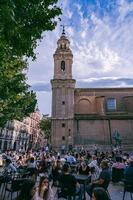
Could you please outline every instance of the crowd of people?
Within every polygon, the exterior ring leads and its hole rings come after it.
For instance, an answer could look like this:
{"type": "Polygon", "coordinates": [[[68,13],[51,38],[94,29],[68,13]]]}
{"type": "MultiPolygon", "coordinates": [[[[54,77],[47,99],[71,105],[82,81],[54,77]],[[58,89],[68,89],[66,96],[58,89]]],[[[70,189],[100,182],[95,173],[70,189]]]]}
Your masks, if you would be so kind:
{"type": "Polygon", "coordinates": [[[111,180],[115,182],[121,181],[125,180],[130,182],[133,186],[133,158],[130,154],[119,151],[109,151],[105,152],[96,150],[92,151],[82,148],[80,149],[71,149],[71,151],[67,151],[59,152],[46,150],[38,151],[19,152],[11,151],[7,151],[0,156],[0,162],[1,166],[0,170],[0,175],[1,197],[3,194],[3,200],[6,195],[6,187],[11,183],[16,180],[20,180],[21,182],[19,190],[19,194],[16,198],[16,200],[53,200],[62,197],[69,199],[73,198],[80,200],[84,199],[84,195],[89,195],[91,199],[96,200],[109,200],[110,196],[108,191],[108,187],[111,180]],[[81,179],[83,177],[87,177],[85,184],[78,179],[76,175],[80,175],[81,179]],[[53,191],[55,187],[57,192],[53,191]],[[115,178],[113,180],[113,174],[115,178]]]}

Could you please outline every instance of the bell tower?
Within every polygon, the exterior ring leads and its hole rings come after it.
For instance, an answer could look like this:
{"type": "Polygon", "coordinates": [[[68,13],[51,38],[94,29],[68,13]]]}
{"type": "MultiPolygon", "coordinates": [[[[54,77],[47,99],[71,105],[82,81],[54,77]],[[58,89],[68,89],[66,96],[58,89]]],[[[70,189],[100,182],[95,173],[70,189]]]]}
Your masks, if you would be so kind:
{"type": "Polygon", "coordinates": [[[54,75],[52,81],[51,79],[52,91],[52,143],[53,147],[58,148],[60,148],[63,144],[63,146],[68,147],[69,145],[73,145],[74,115],[74,96],[75,82],[76,82],[72,77],[72,70],[73,56],[72,52],[70,48],[70,43],[65,34],[65,31],[63,26],[63,31],[61,36],[59,40],[57,42],[57,47],[55,52],[53,56],[54,58],[54,75]]]}

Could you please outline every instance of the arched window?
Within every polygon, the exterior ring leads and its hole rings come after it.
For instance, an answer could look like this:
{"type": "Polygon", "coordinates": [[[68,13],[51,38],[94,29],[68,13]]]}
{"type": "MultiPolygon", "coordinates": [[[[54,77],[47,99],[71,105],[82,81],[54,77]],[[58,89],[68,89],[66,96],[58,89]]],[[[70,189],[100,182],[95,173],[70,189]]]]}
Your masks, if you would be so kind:
{"type": "Polygon", "coordinates": [[[65,61],[61,61],[61,70],[64,71],[65,71],[65,61]]]}

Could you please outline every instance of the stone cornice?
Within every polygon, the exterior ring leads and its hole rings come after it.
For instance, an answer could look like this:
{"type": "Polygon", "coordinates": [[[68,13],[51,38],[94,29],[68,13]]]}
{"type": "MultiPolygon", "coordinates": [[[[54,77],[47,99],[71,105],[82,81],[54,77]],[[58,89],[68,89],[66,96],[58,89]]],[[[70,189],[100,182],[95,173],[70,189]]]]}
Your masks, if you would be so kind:
{"type": "Polygon", "coordinates": [[[51,117],[51,120],[74,120],[74,116],[72,119],[72,117],[68,118],[70,117],[66,118],[62,118],[56,117],[57,118],[51,117]]]}
{"type": "Polygon", "coordinates": [[[118,91],[122,92],[133,91],[133,86],[132,88],[130,87],[126,87],[122,88],[77,88],[76,87],[75,92],[79,93],[80,92],[94,92],[92,91],[98,92],[103,91],[108,92],[112,91],[110,92],[120,92],[118,91]]]}
{"type": "Polygon", "coordinates": [[[74,118],[77,120],[112,120],[110,119],[114,120],[112,119],[116,120],[114,119],[121,120],[126,120],[133,119],[133,113],[129,114],[130,113],[107,113],[103,115],[95,114],[87,114],[89,115],[85,114],[75,114],[74,118]]]}
{"type": "Polygon", "coordinates": [[[71,88],[75,89],[75,82],[77,82],[73,79],[55,79],[51,80],[52,89],[53,88],[63,88],[61,87],[67,88],[71,88]]]}

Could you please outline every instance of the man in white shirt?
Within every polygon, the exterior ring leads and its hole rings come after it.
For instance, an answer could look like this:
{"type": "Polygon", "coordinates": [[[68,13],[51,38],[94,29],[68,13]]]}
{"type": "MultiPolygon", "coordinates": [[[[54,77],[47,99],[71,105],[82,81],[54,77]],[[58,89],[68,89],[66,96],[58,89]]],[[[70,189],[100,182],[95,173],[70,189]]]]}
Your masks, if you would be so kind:
{"type": "Polygon", "coordinates": [[[92,160],[88,166],[91,168],[97,166],[98,166],[97,159],[96,155],[92,155],[92,160]]]}
{"type": "Polygon", "coordinates": [[[100,174],[100,169],[99,169],[96,155],[93,155],[92,158],[92,160],[88,166],[89,166],[92,171],[91,180],[92,181],[96,180],[96,178],[97,180],[100,174]]]}

